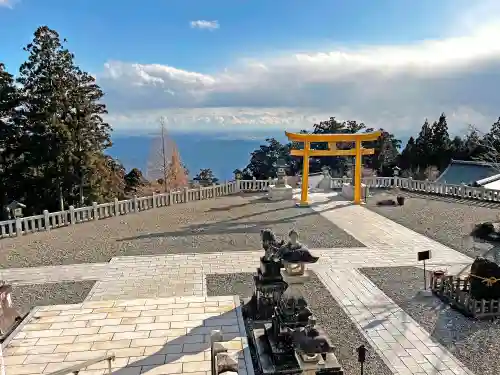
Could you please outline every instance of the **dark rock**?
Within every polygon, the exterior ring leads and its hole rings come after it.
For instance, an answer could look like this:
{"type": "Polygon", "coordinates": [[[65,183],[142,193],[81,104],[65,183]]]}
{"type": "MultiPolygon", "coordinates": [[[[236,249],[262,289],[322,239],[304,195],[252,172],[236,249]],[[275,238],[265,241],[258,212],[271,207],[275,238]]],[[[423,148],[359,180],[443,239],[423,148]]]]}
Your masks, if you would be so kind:
{"type": "Polygon", "coordinates": [[[397,206],[398,204],[397,202],[392,199],[385,199],[380,201],[376,202],[377,206],[397,206]]]}
{"type": "Polygon", "coordinates": [[[478,239],[489,242],[500,242],[500,224],[491,222],[486,222],[477,224],[471,232],[470,235],[476,239],[478,239]]]}

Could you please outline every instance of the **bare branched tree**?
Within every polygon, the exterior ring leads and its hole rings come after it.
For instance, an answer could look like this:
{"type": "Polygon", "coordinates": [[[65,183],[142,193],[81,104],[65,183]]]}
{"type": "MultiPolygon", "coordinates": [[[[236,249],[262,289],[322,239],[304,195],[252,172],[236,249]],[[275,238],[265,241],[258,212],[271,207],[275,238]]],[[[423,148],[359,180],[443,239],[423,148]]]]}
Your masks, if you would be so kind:
{"type": "Polygon", "coordinates": [[[188,177],[186,169],[182,164],[178,149],[174,141],[168,135],[166,129],[166,122],[164,118],[160,118],[160,135],[153,139],[147,170],[147,177],[151,182],[161,184],[165,192],[171,189],[177,189],[188,185],[188,177]]]}
{"type": "Polygon", "coordinates": [[[163,117],[159,119],[160,127],[160,134],[154,137],[152,141],[149,158],[147,166],[147,171],[146,176],[149,181],[159,183],[162,185],[165,192],[168,190],[169,165],[172,158],[172,152],[175,146],[172,140],[168,136],[166,130],[166,122],[163,117]]]}
{"type": "Polygon", "coordinates": [[[467,134],[465,147],[466,147],[470,150],[468,150],[472,155],[474,150],[477,150],[477,156],[472,156],[472,159],[483,163],[500,173],[500,139],[499,135],[492,132],[486,134],[473,125],[468,125],[468,134],[467,134]]]}

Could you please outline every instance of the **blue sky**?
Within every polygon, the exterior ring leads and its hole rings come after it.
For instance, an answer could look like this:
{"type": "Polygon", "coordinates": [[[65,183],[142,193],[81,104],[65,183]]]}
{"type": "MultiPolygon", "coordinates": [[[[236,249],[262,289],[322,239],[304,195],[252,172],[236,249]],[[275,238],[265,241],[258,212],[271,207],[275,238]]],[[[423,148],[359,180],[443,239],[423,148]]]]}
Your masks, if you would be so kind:
{"type": "Polygon", "coordinates": [[[492,95],[499,83],[500,48],[495,40],[500,40],[500,2],[492,0],[419,0],[317,0],[309,2],[302,0],[158,0],[152,1],[42,0],[0,0],[0,34],[9,36],[0,40],[0,58],[13,74],[26,56],[21,47],[30,41],[37,26],[46,24],[68,39],[68,47],[75,53],[77,62],[86,70],[94,74],[105,91],[110,112],[109,120],[119,132],[144,132],[156,126],[158,117],[165,116],[172,130],[192,131],[197,130],[247,134],[278,129],[300,129],[329,116],[363,121],[372,126],[381,126],[404,133],[415,131],[425,117],[437,118],[445,110],[456,129],[470,121],[481,125],[490,124],[500,115],[498,95],[492,95]]]}

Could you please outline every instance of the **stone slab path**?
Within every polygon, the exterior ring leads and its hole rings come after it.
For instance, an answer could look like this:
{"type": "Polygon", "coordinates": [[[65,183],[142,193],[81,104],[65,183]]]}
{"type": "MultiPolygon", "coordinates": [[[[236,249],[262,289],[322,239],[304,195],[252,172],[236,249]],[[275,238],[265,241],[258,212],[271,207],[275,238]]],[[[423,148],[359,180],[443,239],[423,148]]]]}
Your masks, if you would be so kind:
{"type": "MultiPolygon", "coordinates": [[[[313,209],[368,247],[360,248],[312,249],[322,258],[313,268],[336,299],[396,375],[457,375],[472,374],[446,350],[438,345],[418,323],[413,320],[379,289],[355,269],[364,267],[418,266],[417,251],[430,250],[433,255],[428,268],[445,268],[449,270],[464,271],[472,262],[471,258],[408,229],[360,206],[351,205],[347,202],[338,200],[335,194],[312,193],[313,209]]],[[[206,298],[206,274],[253,272],[258,265],[258,258],[263,252],[257,251],[129,257],[114,257],[109,263],[0,270],[0,277],[7,281],[19,284],[57,282],[73,280],[98,280],[87,298],[87,303],[105,303],[110,300],[131,300],[139,298],[160,298],[176,296],[191,296],[179,298],[206,298]]]]}
{"type": "Polygon", "coordinates": [[[472,374],[453,356],[446,349],[441,346],[416,322],[369,280],[355,269],[336,269],[324,267],[317,273],[327,288],[372,346],[395,374],[406,375],[415,374],[468,375],[472,374]]]}
{"type": "MultiPolygon", "coordinates": [[[[154,299],[112,300],[100,302],[85,302],[81,304],[40,307],[35,309],[27,321],[7,344],[4,350],[6,371],[7,375],[45,374],[57,371],[112,352],[117,358],[112,363],[113,375],[173,374],[210,375],[210,334],[212,330],[221,330],[227,350],[239,359],[239,375],[253,375],[250,353],[248,347],[239,298],[231,296],[214,297],[185,297],[154,299]]],[[[78,375],[101,375],[107,373],[107,362],[100,362],[82,371],[78,375]]]]}

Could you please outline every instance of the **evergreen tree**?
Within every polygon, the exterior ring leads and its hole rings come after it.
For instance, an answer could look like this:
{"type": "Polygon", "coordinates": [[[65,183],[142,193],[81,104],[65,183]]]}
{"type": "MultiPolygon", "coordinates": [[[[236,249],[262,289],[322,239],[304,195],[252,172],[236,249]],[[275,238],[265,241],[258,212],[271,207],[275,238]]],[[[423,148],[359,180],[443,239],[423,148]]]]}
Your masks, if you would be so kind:
{"type": "Polygon", "coordinates": [[[283,144],[273,138],[269,139],[266,139],[267,145],[261,145],[260,148],[251,153],[251,158],[249,163],[243,172],[245,177],[254,177],[257,179],[266,179],[270,177],[274,178],[277,174],[276,162],[281,158],[288,163],[290,170],[290,174],[295,174],[300,168],[297,158],[291,157],[290,152],[292,145],[291,143],[283,144]]]}
{"type": "MultiPolygon", "coordinates": [[[[29,207],[54,210],[61,207],[79,203],[82,185],[86,182],[86,196],[99,196],[101,178],[95,178],[99,162],[103,156],[102,151],[110,145],[109,134],[110,126],[104,122],[101,116],[106,113],[105,106],[99,102],[103,94],[93,77],[79,69],[73,62],[73,54],[64,48],[57,32],[43,25],[35,31],[33,41],[24,48],[29,54],[28,60],[21,65],[18,81],[22,86],[22,98],[23,134],[22,145],[27,174],[24,191],[31,191],[27,198],[29,207]],[[53,197],[59,197],[58,203],[53,197]]],[[[101,163],[100,168],[107,167],[109,163],[101,163]]]]}
{"type": "Polygon", "coordinates": [[[412,174],[412,170],[413,172],[417,166],[416,143],[414,137],[410,137],[405,148],[401,153],[399,157],[398,164],[400,168],[408,174],[412,174]]]}
{"type": "Polygon", "coordinates": [[[416,163],[415,167],[419,167],[421,170],[425,169],[430,165],[432,156],[432,129],[427,119],[426,119],[416,140],[415,141],[415,149],[416,163]]]}
{"type": "Polygon", "coordinates": [[[19,103],[19,90],[17,89],[12,75],[5,70],[4,64],[0,63],[0,208],[8,204],[10,200],[17,199],[22,200],[22,196],[19,195],[19,180],[22,176],[21,170],[18,168],[21,157],[19,143],[21,136],[21,129],[19,125],[19,121],[17,107],[19,103]],[[17,192],[16,196],[13,192],[17,192]]]}
{"type": "Polygon", "coordinates": [[[206,169],[201,169],[199,173],[193,178],[193,180],[198,182],[203,186],[208,186],[214,184],[218,184],[216,183],[220,180],[219,179],[215,177],[212,170],[208,168],[206,169]]]}
{"type": "Polygon", "coordinates": [[[441,171],[448,166],[451,159],[451,151],[450,147],[451,141],[449,136],[447,123],[445,114],[442,113],[438,121],[433,123],[431,130],[432,130],[431,143],[431,148],[430,165],[435,166],[441,171]]]}
{"type": "MultiPolygon", "coordinates": [[[[367,165],[374,170],[379,172],[380,175],[385,176],[393,176],[393,168],[395,167],[399,153],[399,148],[401,145],[401,141],[395,138],[394,134],[387,132],[383,129],[379,129],[382,133],[381,137],[377,140],[365,146],[367,148],[374,148],[375,154],[371,156],[365,157],[367,160],[367,165]]],[[[367,130],[373,131],[371,128],[367,130]]]]}

